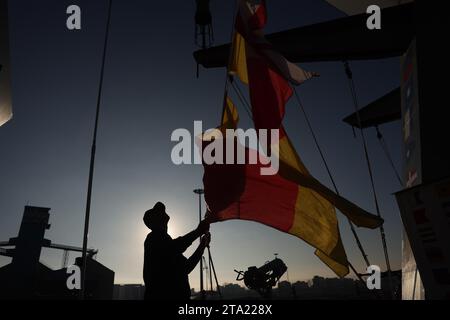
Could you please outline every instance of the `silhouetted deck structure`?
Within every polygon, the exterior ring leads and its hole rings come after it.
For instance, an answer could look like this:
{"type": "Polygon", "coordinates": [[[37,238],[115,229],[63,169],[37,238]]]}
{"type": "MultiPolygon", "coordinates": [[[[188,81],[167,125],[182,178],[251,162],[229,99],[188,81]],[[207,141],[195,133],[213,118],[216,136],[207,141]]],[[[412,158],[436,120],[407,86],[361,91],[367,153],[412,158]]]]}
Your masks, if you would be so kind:
{"type": "MultiPolygon", "coordinates": [[[[0,255],[11,257],[13,261],[0,269],[0,299],[78,299],[79,290],[69,290],[66,284],[68,277],[67,268],[53,270],[39,261],[41,253],[43,247],[73,251],[81,251],[81,248],[57,244],[53,244],[50,240],[44,238],[45,231],[49,229],[50,208],[26,206],[18,236],[0,243],[0,255]]],[[[93,259],[97,251],[90,248],[87,263],[87,299],[112,299],[114,278],[114,272],[93,259]]],[[[75,264],[81,266],[81,258],[77,258],[75,264]]]]}

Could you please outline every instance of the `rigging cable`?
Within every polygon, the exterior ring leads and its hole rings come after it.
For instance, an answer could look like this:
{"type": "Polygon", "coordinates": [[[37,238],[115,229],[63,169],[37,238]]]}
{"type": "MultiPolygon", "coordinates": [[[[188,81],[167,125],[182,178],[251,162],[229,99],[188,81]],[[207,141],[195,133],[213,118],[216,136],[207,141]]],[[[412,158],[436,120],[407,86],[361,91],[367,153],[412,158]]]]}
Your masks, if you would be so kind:
{"type": "MultiPolygon", "coordinates": [[[[303,114],[318,151],[320,155],[329,177],[333,185],[335,191],[337,195],[341,195],[340,194],[330,169],[316,135],[305,109],[303,104],[301,101],[296,88],[294,88],[294,93],[297,101],[303,114]]],[[[349,218],[347,218],[349,224],[353,235],[360,251],[367,266],[370,266],[370,261],[369,263],[368,255],[366,254],[358,235],[355,228],[353,224],[349,218]]],[[[352,265],[352,269],[354,269],[352,265]]]]}
{"type": "Polygon", "coordinates": [[[401,186],[403,186],[403,183],[399,173],[394,163],[391,155],[386,142],[378,126],[376,126],[377,137],[384,152],[394,172],[397,179],[401,186]]]}
{"type": "MultiPolygon", "coordinates": [[[[354,106],[359,129],[361,134],[364,153],[369,175],[371,184],[372,191],[374,199],[376,210],[377,215],[381,218],[381,216],[378,199],[375,186],[372,168],[368,151],[367,143],[365,138],[364,131],[361,124],[361,120],[359,112],[359,108],[353,77],[352,71],[348,62],[344,61],[344,66],[350,89],[354,106]]],[[[392,280],[391,269],[388,252],[385,233],[383,223],[379,228],[381,237],[389,281],[391,295],[394,299],[393,290],[393,284],[392,280]]]]}
{"type": "Polygon", "coordinates": [[[236,94],[242,105],[243,105],[246,112],[250,119],[253,121],[253,119],[251,111],[251,107],[249,103],[242,92],[239,87],[233,80],[232,76],[230,76],[230,80],[229,81],[236,94]]]}
{"type": "MultiPolygon", "coordinates": [[[[377,133],[377,137],[382,148],[391,166],[398,181],[401,187],[402,186],[403,188],[403,182],[397,169],[394,163],[390,152],[386,142],[378,126],[375,126],[376,131],[377,133]]],[[[415,300],[416,287],[418,272],[417,264],[415,269],[414,276],[414,280],[412,296],[412,300],[415,300]]]]}

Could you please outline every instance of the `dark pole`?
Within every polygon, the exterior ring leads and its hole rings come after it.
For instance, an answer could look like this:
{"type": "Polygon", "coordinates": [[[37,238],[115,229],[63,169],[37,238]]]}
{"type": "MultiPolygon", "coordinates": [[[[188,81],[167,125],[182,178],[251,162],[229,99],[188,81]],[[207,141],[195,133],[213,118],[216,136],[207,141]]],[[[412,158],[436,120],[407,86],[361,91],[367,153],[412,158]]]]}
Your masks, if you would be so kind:
{"type": "Polygon", "coordinates": [[[209,273],[210,290],[212,293],[213,289],[213,284],[212,271],[212,267],[211,262],[212,262],[211,258],[211,254],[208,246],[208,251],[209,273]]]}
{"type": "MultiPolygon", "coordinates": [[[[204,300],[205,300],[205,294],[203,280],[203,255],[200,260],[200,287],[201,299],[204,300]]],[[[200,223],[202,219],[201,212],[201,198],[204,191],[203,189],[196,189],[195,188],[194,193],[198,194],[199,204],[199,221],[200,223]]],[[[201,243],[201,238],[200,241],[201,243]]]]}
{"type": "MultiPolygon", "coordinates": [[[[217,290],[218,293],[221,298],[222,296],[218,280],[214,265],[213,260],[211,254],[210,248],[208,245],[207,250],[208,248],[209,258],[213,274],[215,279],[217,290]]],[[[211,268],[210,271],[211,273],[211,268]]]]}
{"type": "Polygon", "coordinates": [[[96,149],[96,143],[101,102],[102,94],[104,73],[106,52],[107,48],[109,33],[110,22],[111,14],[112,0],[109,0],[108,14],[107,21],[103,51],[98,94],[95,121],[93,138],[91,152],[88,186],[86,203],[85,220],[83,241],[82,260],[81,288],[80,295],[80,299],[85,299],[86,290],[85,289],[86,277],[87,255],[87,249],[89,225],[93,180],[95,159],[96,149]]]}

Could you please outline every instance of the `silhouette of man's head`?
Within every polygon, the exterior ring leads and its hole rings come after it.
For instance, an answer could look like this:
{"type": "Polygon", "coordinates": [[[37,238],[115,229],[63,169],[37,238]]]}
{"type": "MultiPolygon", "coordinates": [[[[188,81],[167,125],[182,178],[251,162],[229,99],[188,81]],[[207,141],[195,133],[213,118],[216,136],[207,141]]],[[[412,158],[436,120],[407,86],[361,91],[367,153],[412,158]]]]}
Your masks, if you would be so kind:
{"type": "Polygon", "coordinates": [[[153,231],[158,230],[167,232],[168,222],[170,218],[166,212],[165,209],[166,209],[164,204],[160,202],[157,202],[152,209],[147,210],[144,215],[143,220],[146,226],[153,231]]]}

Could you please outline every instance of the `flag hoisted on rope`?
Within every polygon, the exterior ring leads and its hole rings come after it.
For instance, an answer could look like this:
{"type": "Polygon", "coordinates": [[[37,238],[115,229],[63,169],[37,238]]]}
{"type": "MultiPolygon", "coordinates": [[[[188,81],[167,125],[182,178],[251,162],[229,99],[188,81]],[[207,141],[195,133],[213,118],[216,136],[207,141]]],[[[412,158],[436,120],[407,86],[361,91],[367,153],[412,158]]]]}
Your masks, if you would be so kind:
{"type": "MultiPolygon", "coordinates": [[[[279,129],[280,133],[278,141],[271,141],[272,150],[277,149],[280,165],[278,173],[274,175],[261,175],[260,170],[265,162],[261,160],[255,164],[204,164],[204,177],[205,199],[213,219],[217,221],[236,219],[256,221],[296,236],[316,248],[315,254],[341,278],[349,273],[349,263],[340,236],[335,208],[339,210],[358,227],[377,228],[383,223],[382,219],[369,213],[327,188],[311,175],[296,152],[282,124],[285,106],[293,92],[289,83],[297,85],[317,75],[302,69],[286,60],[283,56],[276,52],[264,38],[263,29],[267,20],[265,1],[257,1],[239,0],[239,9],[236,20],[235,31],[229,68],[229,73],[236,76],[248,86],[251,103],[253,123],[256,129],[279,129]]],[[[237,109],[226,92],[220,130],[237,127],[238,117],[237,109]]],[[[246,147],[247,157],[258,151],[246,147]]],[[[203,140],[207,145],[209,138],[203,135],[203,140]]]]}

